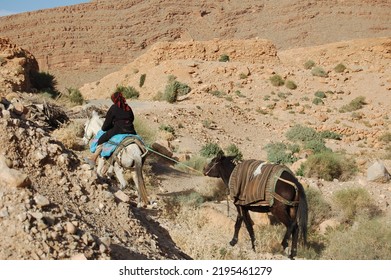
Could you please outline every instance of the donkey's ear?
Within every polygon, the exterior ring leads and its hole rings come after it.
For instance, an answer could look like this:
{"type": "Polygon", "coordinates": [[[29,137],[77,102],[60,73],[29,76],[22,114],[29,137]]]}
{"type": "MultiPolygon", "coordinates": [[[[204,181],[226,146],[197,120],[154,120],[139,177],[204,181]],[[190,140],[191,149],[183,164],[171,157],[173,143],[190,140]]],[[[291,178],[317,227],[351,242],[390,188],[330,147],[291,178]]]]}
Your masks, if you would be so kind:
{"type": "Polygon", "coordinates": [[[221,149],[217,154],[216,158],[219,160],[221,160],[225,158],[225,157],[224,153],[221,149]]]}
{"type": "Polygon", "coordinates": [[[236,165],[240,163],[242,161],[236,156],[234,156],[231,161],[236,165]]]}

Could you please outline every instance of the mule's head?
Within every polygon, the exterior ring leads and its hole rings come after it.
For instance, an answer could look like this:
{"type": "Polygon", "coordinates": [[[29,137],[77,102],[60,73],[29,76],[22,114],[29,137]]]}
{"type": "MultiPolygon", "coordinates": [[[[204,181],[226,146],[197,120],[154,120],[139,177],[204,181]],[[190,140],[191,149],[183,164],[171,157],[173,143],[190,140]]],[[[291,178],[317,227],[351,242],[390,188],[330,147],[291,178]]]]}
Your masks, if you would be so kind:
{"type": "Polygon", "coordinates": [[[83,141],[84,145],[88,145],[89,142],[94,136],[95,135],[102,124],[98,114],[96,111],[93,111],[90,119],[87,119],[87,120],[84,126],[84,130],[83,141]]]}
{"type": "Polygon", "coordinates": [[[219,178],[223,178],[224,180],[224,177],[229,176],[235,167],[237,163],[236,160],[236,156],[226,156],[223,154],[219,154],[211,160],[204,168],[202,173],[206,176],[219,178]]]}
{"type": "Polygon", "coordinates": [[[88,119],[84,126],[84,134],[82,140],[84,145],[88,145],[89,142],[93,136],[93,133],[91,129],[90,128],[89,130],[90,126],[91,119],[88,119]]]}
{"type": "Polygon", "coordinates": [[[221,171],[223,161],[226,157],[223,155],[219,154],[219,155],[213,158],[203,169],[203,174],[206,176],[219,178],[221,173],[220,174],[220,169],[221,171]]]}

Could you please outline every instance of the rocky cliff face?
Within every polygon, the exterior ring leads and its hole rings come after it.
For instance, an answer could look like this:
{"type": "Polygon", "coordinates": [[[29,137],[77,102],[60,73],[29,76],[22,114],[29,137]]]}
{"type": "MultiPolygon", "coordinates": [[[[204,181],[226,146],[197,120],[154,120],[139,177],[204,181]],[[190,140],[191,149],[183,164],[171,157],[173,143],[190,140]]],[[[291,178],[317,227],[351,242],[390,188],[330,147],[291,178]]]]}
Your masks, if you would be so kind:
{"type": "Polygon", "coordinates": [[[30,79],[32,73],[39,71],[38,63],[33,55],[28,51],[12,43],[9,39],[0,37],[0,83],[2,86],[0,89],[0,97],[5,93],[13,91],[30,91],[32,86],[30,79]]]}
{"type": "MultiPolygon", "coordinates": [[[[302,0],[264,1],[236,0],[232,1],[214,0],[197,1],[161,0],[143,1],[139,0],[129,1],[122,0],[112,1],[100,0],[83,4],[18,14],[0,18],[0,34],[8,37],[14,42],[34,54],[42,70],[54,73],[61,84],[63,78],[78,77],[81,72],[92,71],[99,68],[111,68],[125,65],[143,53],[148,48],[157,42],[188,41],[203,41],[217,39],[242,39],[259,38],[271,40],[279,50],[360,38],[389,36],[391,28],[391,15],[390,2],[386,0],[372,1],[347,0],[343,1],[306,1],[302,0]]],[[[76,84],[82,84],[82,81],[77,81],[76,84]]]]}

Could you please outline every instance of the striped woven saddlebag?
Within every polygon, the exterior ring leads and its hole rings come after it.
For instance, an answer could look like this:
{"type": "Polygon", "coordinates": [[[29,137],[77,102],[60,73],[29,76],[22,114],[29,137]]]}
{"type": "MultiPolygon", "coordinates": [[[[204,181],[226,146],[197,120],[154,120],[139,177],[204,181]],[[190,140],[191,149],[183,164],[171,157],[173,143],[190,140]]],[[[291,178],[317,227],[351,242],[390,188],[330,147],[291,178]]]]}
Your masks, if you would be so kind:
{"type": "Polygon", "coordinates": [[[275,187],[278,179],[284,171],[291,172],[286,166],[278,164],[267,163],[263,161],[255,160],[247,160],[238,164],[234,169],[230,177],[229,186],[230,195],[235,205],[269,206],[272,206],[274,202],[275,187]]]}

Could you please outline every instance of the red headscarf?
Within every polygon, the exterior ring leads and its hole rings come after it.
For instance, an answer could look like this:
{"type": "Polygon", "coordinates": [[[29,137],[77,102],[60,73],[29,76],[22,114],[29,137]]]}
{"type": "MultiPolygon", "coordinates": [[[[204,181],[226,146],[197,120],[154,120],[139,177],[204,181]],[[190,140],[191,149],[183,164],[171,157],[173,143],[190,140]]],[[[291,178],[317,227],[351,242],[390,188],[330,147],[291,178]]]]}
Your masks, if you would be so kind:
{"type": "Polygon", "coordinates": [[[131,109],[129,105],[127,104],[126,100],[122,94],[121,92],[116,92],[111,95],[111,99],[116,106],[126,111],[131,111],[131,109]]]}

